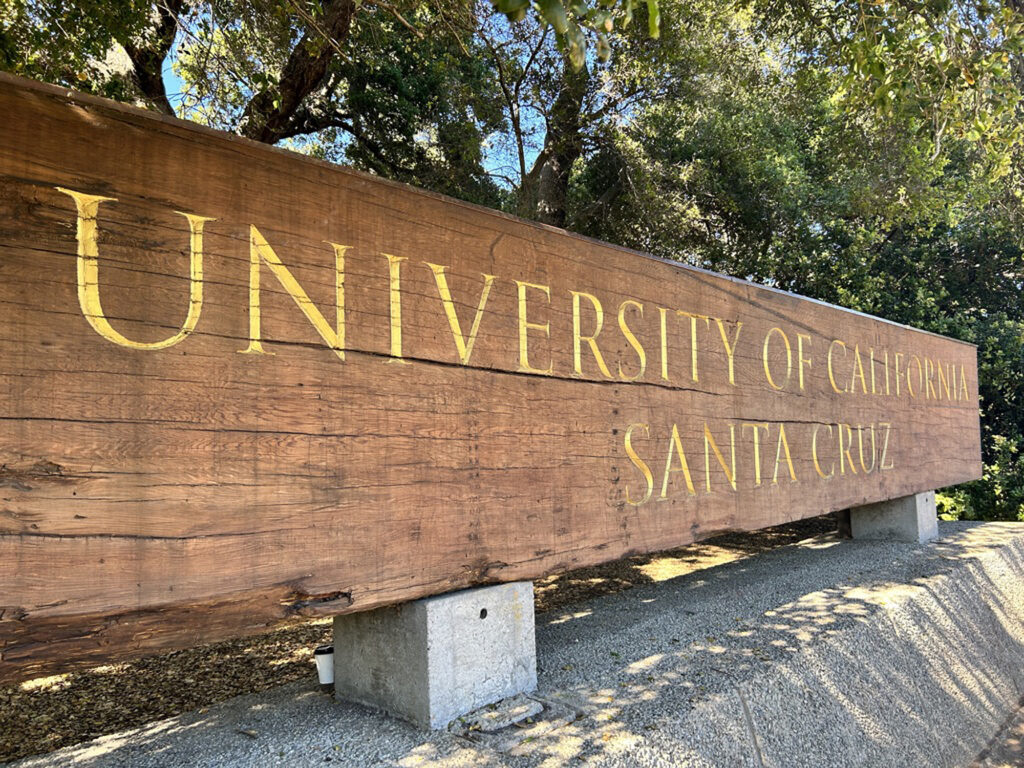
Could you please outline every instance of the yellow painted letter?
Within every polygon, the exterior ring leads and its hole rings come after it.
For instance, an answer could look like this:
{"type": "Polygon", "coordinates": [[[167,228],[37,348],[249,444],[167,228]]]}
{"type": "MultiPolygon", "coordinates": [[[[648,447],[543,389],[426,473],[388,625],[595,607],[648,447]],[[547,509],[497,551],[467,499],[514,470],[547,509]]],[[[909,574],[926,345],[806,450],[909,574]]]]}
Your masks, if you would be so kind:
{"type": "Polygon", "coordinates": [[[250,283],[249,346],[241,353],[256,354],[268,354],[261,345],[261,318],[260,293],[261,261],[266,264],[322,338],[340,359],[344,360],[344,255],[349,247],[332,244],[336,257],[336,328],[332,329],[291,273],[284,265],[259,231],[254,225],[250,225],[250,283]]]}
{"type": "Polygon", "coordinates": [[[528,358],[528,330],[543,330],[546,336],[550,337],[549,323],[532,323],[527,320],[526,289],[531,288],[544,292],[550,303],[550,290],[548,286],[529,283],[516,280],[518,288],[518,327],[520,362],[518,371],[522,372],[545,375],[551,374],[553,369],[553,363],[545,370],[533,368],[530,364],[528,358]]]}
{"type": "Polygon", "coordinates": [[[697,329],[697,322],[699,319],[703,320],[708,328],[710,328],[710,319],[708,316],[690,313],[682,310],[676,310],[677,316],[689,317],[690,321],[691,353],[691,379],[695,382],[699,382],[698,369],[698,352],[697,329]]]}
{"type": "Polygon", "coordinates": [[[784,423],[779,423],[779,435],[772,483],[778,485],[778,470],[783,450],[784,451],[788,469],[792,482],[798,482],[795,472],[789,445],[788,440],[786,436],[784,423]]]}
{"type": "Polygon", "coordinates": [[[736,477],[736,460],[735,429],[733,424],[729,424],[731,456],[731,466],[726,464],[724,457],[717,445],[705,422],[704,427],[705,469],[706,491],[711,492],[710,479],[710,451],[714,452],[716,458],[733,490],[737,490],[736,477]]]}
{"type": "Polygon", "coordinates": [[[79,303],[84,316],[94,330],[104,338],[116,344],[137,350],[159,350],[175,345],[187,337],[195,328],[199,320],[203,299],[203,229],[205,222],[215,219],[176,211],[188,220],[190,231],[190,287],[189,306],[184,323],[179,331],[166,339],[155,342],[138,342],[129,339],[113,328],[104,314],[99,295],[98,244],[98,207],[103,202],[116,200],[112,198],[86,194],[56,186],[58,191],[68,195],[75,201],[77,212],[77,274],[79,303]]]}
{"type": "Polygon", "coordinates": [[[791,377],[792,365],[792,352],[790,343],[786,334],[779,327],[773,327],[767,333],[764,340],[762,358],[764,371],[768,382],[773,389],[780,390],[787,386],[791,377]],[[774,380],[771,374],[768,361],[768,355],[770,342],[773,332],[777,332],[784,343],[786,352],[787,360],[786,377],[782,385],[777,385],[774,380]]]}
{"type": "Polygon", "coordinates": [[[649,428],[647,424],[636,423],[629,426],[626,431],[624,439],[625,450],[630,460],[643,474],[646,484],[646,491],[642,498],[635,501],[630,499],[628,486],[625,486],[626,502],[634,506],[638,506],[648,501],[652,495],[654,484],[652,472],[644,460],[639,457],[632,444],[632,434],[635,428],[641,428],[648,437],[649,435],[649,428]]]}
{"type": "Polygon", "coordinates": [[[735,386],[734,363],[734,356],[736,347],[742,326],[742,321],[737,321],[736,328],[731,344],[726,333],[722,319],[715,318],[716,323],[727,355],[728,369],[728,375],[730,384],[735,386]]]}
{"type": "Polygon", "coordinates": [[[770,426],[765,422],[746,422],[741,424],[741,434],[743,428],[748,427],[752,428],[753,442],[754,470],[755,486],[761,486],[761,464],[760,441],[760,434],[759,430],[763,429],[767,435],[770,426]]]}
{"type": "Polygon", "coordinates": [[[843,349],[845,357],[847,353],[847,347],[843,341],[836,339],[830,343],[827,356],[827,369],[829,380],[834,392],[842,394],[846,391],[838,387],[834,374],[832,357],[835,346],[838,345],[843,349]]]}
{"type": "Polygon", "coordinates": [[[602,374],[608,378],[613,378],[595,341],[603,328],[603,309],[599,300],[594,296],[584,292],[570,291],[573,297],[572,303],[573,315],[573,347],[574,369],[577,375],[582,375],[581,350],[581,341],[585,340],[588,344],[602,374]],[[591,336],[581,336],[580,297],[586,297],[595,310],[595,329],[591,336]]]}
{"type": "Polygon", "coordinates": [[[447,281],[444,266],[430,263],[424,262],[431,270],[434,276],[437,287],[452,333],[461,364],[468,365],[479,329],[482,317],[495,276],[483,273],[484,283],[474,319],[467,339],[463,336],[459,320],[447,281]]]}
{"type": "Polygon", "coordinates": [[[639,371],[633,376],[624,375],[620,361],[618,369],[620,378],[627,381],[636,381],[644,375],[646,368],[646,355],[643,347],[635,335],[626,323],[625,310],[628,306],[635,306],[642,320],[643,314],[643,304],[633,300],[626,300],[621,303],[618,312],[618,322],[620,330],[627,341],[633,348],[638,356],[639,364],[639,371]]]}
{"type": "Polygon", "coordinates": [[[886,460],[888,451],[889,439],[892,424],[890,423],[879,422],[879,427],[885,427],[885,433],[879,466],[880,470],[886,470],[893,469],[895,465],[891,462],[886,466],[886,460]]]}
{"type": "Polygon", "coordinates": [[[666,499],[670,480],[670,472],[682,470],[688,491],[692,496],[696,494],[685,454],[678,431],[677,425],[673,424],[663,480],[660,499],[666,499]],[[672,469],[673,455],[679,455],[680,469],[672,469]]]}
{"type": "Polygon", "coordinates": [[[809,347],[811,340],[810,335],[797,333],[798,343],[798,353],[797,357],[798,361],[799,387],[802,392],[805,388],[804,367],[812,368],[812,361],[810,357],[804,357],[804,341],[806,340],[809,347]]]}
{"type": "Polygon", "coordinates": [[[832,425],[827,425],[815,424],[812,434],[812,455],[813,461],[816,471],[820,477],[827,480],[835,475],[835,462],[832,463],[830,473],[826,474],[821,469],[817,452],[817,439],[818,429],[822,426],[827,426],[831,437],[833,433],[832,425]]]}

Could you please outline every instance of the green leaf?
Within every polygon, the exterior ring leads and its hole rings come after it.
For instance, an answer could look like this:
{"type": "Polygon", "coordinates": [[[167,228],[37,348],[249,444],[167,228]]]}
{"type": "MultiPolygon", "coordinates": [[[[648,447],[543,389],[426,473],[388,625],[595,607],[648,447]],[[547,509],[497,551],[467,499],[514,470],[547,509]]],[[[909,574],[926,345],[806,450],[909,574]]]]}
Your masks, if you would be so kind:
{"type": "Polygon", "coordinates": [[[657,39],[660,35],[660,13],[658,0],[647,0],[649,35],[653,38],[657,39]]]}
{"type": "Polygon", "coordinates": [[[529,0],[493,0],[494,8],[498,11],[515,20],[520,20],[525,14],[529,7],[529,0]]]}
{"type": "Polygon", "coordinates": [[[564,35],[569,31],[569,22],[565,5],[561,0],[541,0],[539,7],[542,18],[554,28],[557,34],[564,35]]]}
{"type": "Polygon", "coordinates": [[[578,70],[584,66],[585,62],[586,44],[584,34],[578,25],[571,21],[568,21],[567,31],[565,35],[566,46],[570,61],[573,67],[578,70]]]}

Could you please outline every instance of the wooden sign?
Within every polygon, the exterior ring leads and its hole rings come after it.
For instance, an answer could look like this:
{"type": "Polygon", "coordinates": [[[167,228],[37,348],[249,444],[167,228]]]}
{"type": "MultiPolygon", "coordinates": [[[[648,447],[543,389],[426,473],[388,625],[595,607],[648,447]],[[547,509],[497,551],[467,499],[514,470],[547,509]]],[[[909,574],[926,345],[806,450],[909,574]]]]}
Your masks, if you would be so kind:
{"type": "Polygon", "coordinates": [[[978,478],[981,468],[975,347],[804,298],[656,259],[150,113],[5,76],[0,81],[0,675],[5,681],[258,631],[286,618],[358,611],[477,584],[521,579],[683,544],[724,531],[756,528],[978,478]]]}

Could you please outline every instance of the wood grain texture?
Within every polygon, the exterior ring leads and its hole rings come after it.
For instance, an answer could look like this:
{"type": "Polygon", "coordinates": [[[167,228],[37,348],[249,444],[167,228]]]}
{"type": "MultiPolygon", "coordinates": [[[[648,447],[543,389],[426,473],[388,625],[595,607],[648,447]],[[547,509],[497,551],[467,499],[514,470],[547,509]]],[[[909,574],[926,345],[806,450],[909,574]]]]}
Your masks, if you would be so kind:
{"type": "Polygon", "coordinates": [[[975,350],[972,346],[762,287],[662,261],[173,120],[0,75],[0,434],[0,682],[260,631],[293,617],[357,611],[477,584],[520,579],[690,542],[722,531],[755,528],[974,479],[981,473],[975,350]],[[97,207],[98,291],[108,326],[138,345],[178,334],[190,307],[190,223],[180,212],[212,219],[204,224],[201,313],[190,334],[164,349],[136,349],[104,337],[85,316],[80,277],[82,238],[75,198],[57,188],[113,198],[97,207]],[[334,332],[339,288],[335,245],[343,246],[344,350],[332,349],[262,257],[265,241],[334,332]],[[239,354],[251,345],[253,295],[259,303],[262,354],[239,354]],[[254,252],[260,275],[258,292],[251,283],[254,252]],[[396,348],[396,306],[400,306],[401,346],[396,348]],[[449,306],[434,264],[444,269],[449,306]]]}

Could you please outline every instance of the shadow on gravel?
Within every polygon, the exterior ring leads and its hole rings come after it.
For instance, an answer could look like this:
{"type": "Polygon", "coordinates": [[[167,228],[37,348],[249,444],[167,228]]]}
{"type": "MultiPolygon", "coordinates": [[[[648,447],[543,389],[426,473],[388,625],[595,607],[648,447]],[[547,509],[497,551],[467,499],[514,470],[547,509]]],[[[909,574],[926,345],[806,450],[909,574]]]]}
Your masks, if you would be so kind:
{"type": "Polygon", "coordinates": [[[617,673],[618,683],[599,690],[572,681],[573,668],[566,665],[551,686],[570,690],[591,708],[587,723],[559,730],[533,749],[557,767],[610,754],[643,754],[649,741],[679,741],[669,752],[683,765],[787,765],[794,755],[812,756],[807,749],[828,743],[833,754],[859,757],[857,764],[894,766],[965,765],[983,746],[1024,691],[1024,605],[989,576],[990,569],[1016,574],[1012,581],[1024,583],[1022,550],[1004,548],[982,568],[976,557],[1004,543],[1009,528],[994,523],[985,529],[963,524],[961,534],[904,557],[894,545],[819,539],[800,548],[840,548],[828,557],[799,564],[784,550],[764,554],[754,563],[738,562],[630,593],[636,604],[620,612],[609,602],[542,618],[549,628],[543,651],[583,644],[617,673]],[[774,567],[779,574],[759,616],[728,620],[730,601],[747,603],[774,567]],[[891,563],[870,564],[860,572],[848,566],[858,551],[896,556],[891,563]],[[629,627],[649,627],[648,643],[610,646],[601,639],[633,637],[629,627]],[[681,614],[670,638],[659,637],[660,616],[681,614]],[[878,564],[885,573],[884,582],[870,576],[878,564]],[[771,676],[758,676],[768,663],[776,665],[771,676]],[[795,707],[803,718],[779,717],[795,707]]]}

